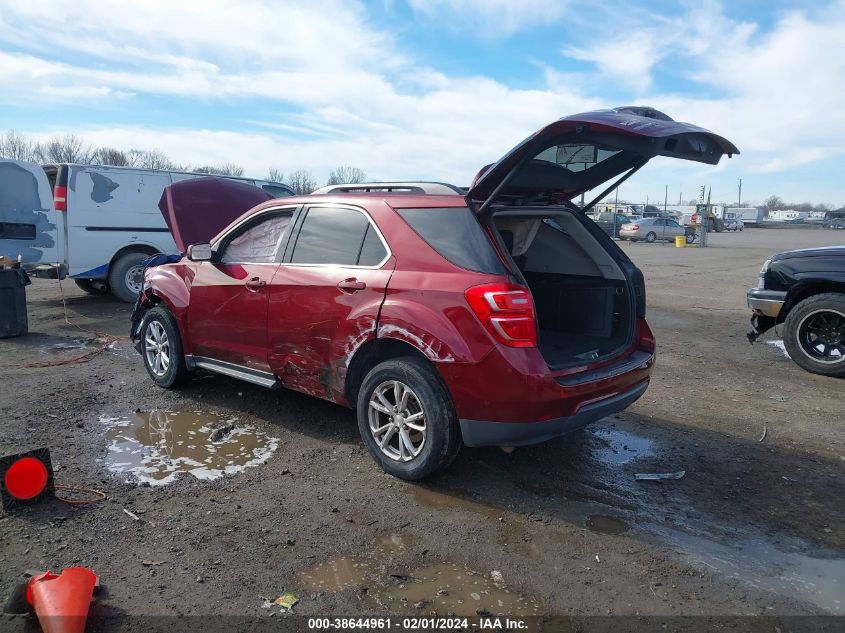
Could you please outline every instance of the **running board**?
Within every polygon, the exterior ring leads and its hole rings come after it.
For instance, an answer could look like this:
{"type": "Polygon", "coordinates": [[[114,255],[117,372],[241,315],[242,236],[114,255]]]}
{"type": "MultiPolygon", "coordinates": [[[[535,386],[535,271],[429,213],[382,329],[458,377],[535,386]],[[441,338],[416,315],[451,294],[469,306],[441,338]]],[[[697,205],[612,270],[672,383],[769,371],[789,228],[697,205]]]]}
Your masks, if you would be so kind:
{"type": "Polygon", "coordinates": [[[189,369],[200,368],[255,384],[266,388],[275,389],[281,387],[281,383],[274,374],[239,365],[205,357],[193,356],[185,356],[186,362],[189,369]]]}

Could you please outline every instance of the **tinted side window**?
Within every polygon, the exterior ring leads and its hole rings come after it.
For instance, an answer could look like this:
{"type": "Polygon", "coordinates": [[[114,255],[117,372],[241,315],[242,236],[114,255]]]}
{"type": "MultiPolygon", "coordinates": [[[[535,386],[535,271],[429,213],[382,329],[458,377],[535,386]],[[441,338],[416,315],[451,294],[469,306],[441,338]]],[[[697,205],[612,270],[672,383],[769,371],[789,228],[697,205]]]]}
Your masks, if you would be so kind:
{"type": "Polygon", "coordinates": [[[273,215],[249,226],[225,244],[220,261],[226,263],[270,263],[275,261],[278,248],[283,239],[292,218],[292,211],[289,211],[273,215]]]}
{"type": "Polygon", "coordinates": [[[376,231],[372,225],[368,225],[357,264],[364,266],[374,266],[382,262],[387,254],[383,244],[376,231]]]}
{"type": "Polygon", "coordinates": [[[466,269],[493,274],[504,274],[504,269],[487,236],[472,212],[466,207],[449,208],[397,209],[400,216],[431,246],[441,255],[454,264],[466,269]]]}
{"type": "Polygon", "coordinates": [[[308,210],[297,239],[291,258],[291,263],[349,265],[356,265],[369,224],[363,213],[352,209],[315,207],[308,210]]]}
{"type": "Polygon", "coordinates": [[[268,193],[275,198],[289,197],[294,194],[287,188],[275,185],[266,185],[262,185],[262,189],[268,193]]]}

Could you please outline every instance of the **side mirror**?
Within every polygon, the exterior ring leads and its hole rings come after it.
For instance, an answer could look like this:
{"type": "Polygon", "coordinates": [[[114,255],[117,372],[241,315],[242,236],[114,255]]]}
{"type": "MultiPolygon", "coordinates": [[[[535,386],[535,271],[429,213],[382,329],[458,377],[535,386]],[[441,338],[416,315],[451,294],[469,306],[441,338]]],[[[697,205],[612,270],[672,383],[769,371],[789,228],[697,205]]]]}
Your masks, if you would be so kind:
{"type": "Polygon", "coordinates": [[[187,248],[187,258],[192,261],[211,261],[213,254],[210,243],[199,243],[190,245],[187,248]]]}

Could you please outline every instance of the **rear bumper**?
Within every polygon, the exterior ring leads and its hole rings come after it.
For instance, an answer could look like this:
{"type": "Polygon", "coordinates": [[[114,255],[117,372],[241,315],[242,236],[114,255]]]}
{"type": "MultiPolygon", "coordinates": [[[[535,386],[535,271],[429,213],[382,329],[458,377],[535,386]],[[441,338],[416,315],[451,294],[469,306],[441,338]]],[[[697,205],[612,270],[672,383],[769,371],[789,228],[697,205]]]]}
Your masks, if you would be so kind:
{"type": "Polygon", "coordinates": [[[573,415],[544,421],[515,423],[460,419],[460,425],[464,444],[471,447],[492,446],[523,446],[543,442],[576,430],[607,416],[625,409],[642,396],[649,384],[647,380],[626,391],[583,406],[573,415]]]}
{"type": "Polygon", "coordinates": [[[787,293],[784,291],[777,291],[754,288],[750,288],[747,293],[747,301],[748,305],[756,315],[768,317],[777,317],[783,307],[787,293]]]}

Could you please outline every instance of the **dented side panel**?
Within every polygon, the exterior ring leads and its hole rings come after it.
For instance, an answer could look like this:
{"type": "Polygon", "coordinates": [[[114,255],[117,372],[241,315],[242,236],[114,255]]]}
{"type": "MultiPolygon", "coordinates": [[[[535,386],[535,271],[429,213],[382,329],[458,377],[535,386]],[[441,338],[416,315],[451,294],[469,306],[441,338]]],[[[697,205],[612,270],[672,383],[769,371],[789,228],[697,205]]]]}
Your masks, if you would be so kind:
{"type": "Polygon", "coordinates": [[[344,387],[348,365],[358,348],[376,336],[376,322],[394,266],[394,259],[390,258],[380,269],[334,266],[313,266],[281,265],[274,276],[270,289],[268,332],[269,349],[268,358],[271,371],[278,376],[284,386],[345,405],[344,387]],[[365,287],[351,293],[338,288],[338,283],[353,278],[365,283],[365,287]]]}
{"type": "Polygon", "coordinates": [[[53,207],[52,194],[46,174],[38,165],[10,160],[0,160],[0,255],[16,258],[20,255],[23,264],[40,264],[61,263],[62,259],[59,247],[61,240],[60,225],[64,218],[53,207]]]}

